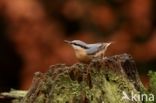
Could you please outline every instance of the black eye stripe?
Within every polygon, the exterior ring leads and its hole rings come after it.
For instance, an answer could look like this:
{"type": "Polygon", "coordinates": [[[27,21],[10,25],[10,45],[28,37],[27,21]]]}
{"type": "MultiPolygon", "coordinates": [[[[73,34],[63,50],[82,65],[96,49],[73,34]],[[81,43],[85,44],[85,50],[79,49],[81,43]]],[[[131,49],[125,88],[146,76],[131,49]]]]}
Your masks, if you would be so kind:
{"type": "Polygon", "coordinates": [[[88,49],[88,47],[75,43],[73,43],[73,44],[81,47],[85,49],[88,49]]]}

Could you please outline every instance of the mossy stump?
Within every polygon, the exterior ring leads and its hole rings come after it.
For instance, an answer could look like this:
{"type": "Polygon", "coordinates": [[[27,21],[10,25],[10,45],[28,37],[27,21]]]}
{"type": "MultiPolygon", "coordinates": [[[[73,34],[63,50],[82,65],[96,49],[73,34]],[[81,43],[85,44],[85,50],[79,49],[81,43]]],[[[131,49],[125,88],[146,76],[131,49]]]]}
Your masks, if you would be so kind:
{"type": "Polygon", "coordinates": [[[135,63],[131,56],[130,56],[126,54],[121,54],[123,55],[117,55],[110,57],[106,57],[103,59],[97,59],[93,60],[90,64],[86,64],[78,63],[71,66],[69,66],[62,64],[55,65],[50,67],[48,71],[45,73],[36,72],[33,80],[32,85],[27,94],[20,103],[142,103],[142,101],[133,101],[126,99],[122,99],[123,95],[123,91],[129,95],[130,95],[133,90],[134,93],[143,92],[144,88],[139,78],[139,77],[135,63]]]}

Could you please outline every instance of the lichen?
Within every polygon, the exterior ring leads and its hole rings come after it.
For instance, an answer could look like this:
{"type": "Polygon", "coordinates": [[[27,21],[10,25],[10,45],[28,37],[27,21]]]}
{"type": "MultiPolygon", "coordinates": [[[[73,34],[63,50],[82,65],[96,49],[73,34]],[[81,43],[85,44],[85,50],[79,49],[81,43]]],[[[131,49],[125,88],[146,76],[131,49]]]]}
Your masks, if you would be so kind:
{"type": "Polygon", "coordinates": [[[130,96],[131,92],[136,93],[141,92],[139,91],[143,88],[136,69],[134,62],[130,56],[125,54],[121,55],[103,59],[97,59],[94,60],[89,64],[78,63],[71,66],[63,65],[65,64],[51,66],[47,73],[43,73],[45,74],[38,73],[34,80],[33,84],[28,93],[23,100],[23,103],[144,103],[141,101],[133,101],[121,98],[125,95],[123,95],[123,92],[127,93],[128,96],[130,96]]]}

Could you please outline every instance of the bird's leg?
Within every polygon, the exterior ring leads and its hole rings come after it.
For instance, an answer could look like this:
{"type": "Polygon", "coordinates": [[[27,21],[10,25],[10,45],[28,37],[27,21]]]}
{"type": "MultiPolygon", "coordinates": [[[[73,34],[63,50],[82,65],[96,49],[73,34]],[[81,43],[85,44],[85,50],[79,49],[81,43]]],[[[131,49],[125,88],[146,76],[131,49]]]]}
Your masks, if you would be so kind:
{"type": "Polygon", "coordinates": [[[106,53],[102,52],[100,56],[100,59],[103,59],[104,58],[104,54],[106,53]]]}
{"type": "Polygon", "coordinates": [[[102,53],[101,56],[101,58],[104,58],[104,53],[102,53]]]}

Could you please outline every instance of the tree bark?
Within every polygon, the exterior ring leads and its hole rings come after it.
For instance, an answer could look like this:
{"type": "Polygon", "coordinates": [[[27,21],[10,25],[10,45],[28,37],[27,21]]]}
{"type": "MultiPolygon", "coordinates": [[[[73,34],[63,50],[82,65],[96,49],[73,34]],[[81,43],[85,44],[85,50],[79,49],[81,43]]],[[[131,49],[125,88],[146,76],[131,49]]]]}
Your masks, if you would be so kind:
{"type": "Polygon", "coordinates": [[[92,60],[89,64],[78,63],[71,66],[68,66],[64,64],[61,64],[50,66],[49,70],[45,73],[36,72],[34,77],[33,80],[32,85],[25,97],[24,96],[20,103],[143,103],[143,101],[135,100],[131,100],[123,98],[125,96],[124,93],[126,93],[128,97],[130,97],[132,92],[135,94],[136,93],[141,93],[145,92],[144,86],[142,84],[139,77],[135,63],[131,56],[126,54],[121,54],[123,55],[117,55],[110,57],[106,57],[103,59],[96,59],[92,60]]]}

